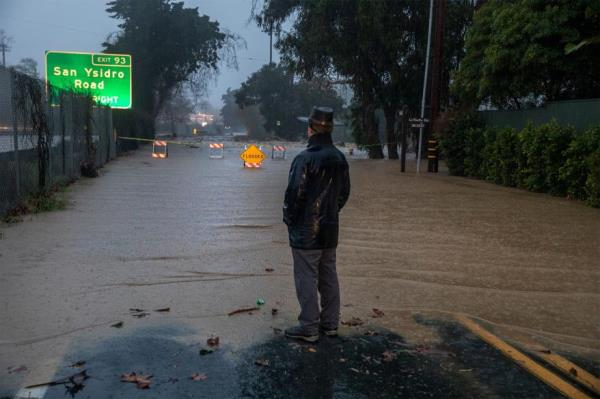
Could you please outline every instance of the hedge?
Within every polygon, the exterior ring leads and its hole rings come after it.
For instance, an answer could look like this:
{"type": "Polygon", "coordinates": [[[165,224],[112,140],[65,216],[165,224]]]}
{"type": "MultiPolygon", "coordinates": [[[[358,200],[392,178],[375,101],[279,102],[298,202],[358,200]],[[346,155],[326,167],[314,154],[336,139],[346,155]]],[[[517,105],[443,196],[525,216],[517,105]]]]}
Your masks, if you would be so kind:
{"type": "Polygon", "coordinates": [[[448,134],[441,140],[441,146],[450,174],[487,180],[497,184],[581,200],[594,207],[600,207],[600,126],[578,133],[572,127],[562,126],[555,121],[536,126],[530,124],[520,131],[510,128],[486,128],[484,123],[475,113],[462,116],[451,122],[448,134]]]}

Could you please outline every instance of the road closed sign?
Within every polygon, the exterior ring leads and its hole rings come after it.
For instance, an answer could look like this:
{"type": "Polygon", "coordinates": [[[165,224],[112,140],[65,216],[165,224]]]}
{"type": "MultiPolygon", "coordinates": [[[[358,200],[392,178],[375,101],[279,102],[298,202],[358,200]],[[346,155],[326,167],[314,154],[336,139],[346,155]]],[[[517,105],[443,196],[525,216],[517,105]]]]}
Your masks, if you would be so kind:
{"type": "Polygon", "coordinates": [[[122,54],[87,53],[52,51],[46,51],[46,80],[50,87],[90,95],[96,104],[122,109],[132,108],[132,60],[130,55],[122,54]]]}
{"type": "Polygon", "coordinates": [[[246,163],[259,164],[263,162],[265,158],[265,154],[258,148],[254,145],[250,145],[247,149],[240,154],[240,158],[246,163]]]}

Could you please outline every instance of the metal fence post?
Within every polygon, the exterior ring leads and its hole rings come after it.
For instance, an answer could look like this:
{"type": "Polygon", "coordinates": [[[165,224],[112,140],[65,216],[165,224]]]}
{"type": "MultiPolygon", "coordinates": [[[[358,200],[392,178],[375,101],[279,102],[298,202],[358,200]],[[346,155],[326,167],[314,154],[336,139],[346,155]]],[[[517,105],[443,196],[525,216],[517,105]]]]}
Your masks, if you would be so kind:
{"type": "Polygon", "coordinates": [[[13,145],[15,165],[15,174],[16,194],[16,198],[18,202],[21,198],[20,191],[20,168],[19,155],[18,132],[18,117],[16,105],[14,102],[14,97],[13,93],[14,89],[14,72],[10,71],[10,78],[11,84],[9,85],[11,106],[12,110],[13,122],[13,145]]]}

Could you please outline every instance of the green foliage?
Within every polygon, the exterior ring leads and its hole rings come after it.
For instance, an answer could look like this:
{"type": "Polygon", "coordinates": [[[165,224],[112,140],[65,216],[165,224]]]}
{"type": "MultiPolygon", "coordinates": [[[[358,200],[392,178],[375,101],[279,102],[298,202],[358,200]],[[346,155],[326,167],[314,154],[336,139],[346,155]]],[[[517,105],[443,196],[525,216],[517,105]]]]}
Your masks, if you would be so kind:
{"type": "Polygon", "coordinates": [[[312,107],[316,105],[332,107],[338,115],[342,110],[343,101],[331,87],[320,86],[316,80],[311,82],[303,80],[295,83],[293,77],[282,65],[271,64],[264,66],[248,78],[235,93],[236,103],[242,108],[249,106],[258,105],[260,112],[264,119],[264,127],[266,131],[271,132],[282,138],[289,139],[295,139],[302,133],[301,129],[306,127],[300,125],[297,120],[298,116],[309,115],[312,107]]]}
{"type": "Polygon", "coordinates": [[[537,192],[546,192],[555,195],[565,195],[567,191],[567,183],[560,178],[560,168],[565,162],[565,153],[575,134],[574,129],[558,125],[555,120],[551,122],[535,127],[530,124],[521,132],[521,145],[524,163],[521,168],[520,174],[524,188],[537,192]]]}
{"type": "MultiPolygon", "coordinates": [[[[397,158],[395,125],[398,110],[405,104],[414,114],[418,110],[421,93],[427,38],[428,3],[423,1],[405,0],[350,0],[346,1],[332,0],[289,1],[265,0],[256,20],[266,32],[273,26],[280,33],[277,45],[282,53],[284,63],[306,78],[323,77],[329,79],[333,76],[339,77],[353,88],[354,103],[358,104],[357,112],[352,112],[356,135],[364,140],[363,144],[376,148],[379,142],[370,113],[379,108],[384,111],[386,118],[386,141],[393,144],[388,147],[390,159],[397,158]],[[280,29],[283,22],[289,19],[295,20],[292,27],[284,32],[280,29]]],[[[474,6],[467,0],[450,0],[447,5],[447,20],[443,68],[439,75],[447,78],[443,85],[447,85],[450,68],[455,68],[464,51],[463,41],[466,27],[470,22],[474,6]]],[[[372,155],[379,156],[379,151],[373,151],[372,155]]]]}
{"type": "Polygon", "coordinates": [[[500,108],[519,108],[529,102],[537,102],[540,96],[550,101],[577,98],[592,98],[600,96],[600,75],[596,70],[600,60],[600,53],[592,46],[583,47],[568,56],[564,54],[565,45],[596,35],[600,24],[600,13],[589,13],[590,7],[598,7],[598,0],[557,0],[550,2],[543,0],[487,0],[476,12],[465,42],[466,54],[455,77],[452,89],[464,105],[475,105],[488,100],[500,108]]]}
{"type": "Polygon", "coordinates": [[[505,128],[498,131],[496,135],[495,148],[495,162],[496,168],[495,175],[496,177],[495,182],[506,186],[514,187],[518,185],[518,168],[522,157],[518,131],[511,128],[505,128]]]}
{"type": "Polygon", "coordinates": [[[9,224],[20,223],[25,215],[30,214],[36,214],[44,212],[51,212],[65,209],[67,205],[67,201],[64,197],[64,193],[66,190],[66,184],[58,184],[48,190],[44,190],[31,194],[21,203],[4,214],[0,220],[1,222],[9,224]]]}
{"type": "Polygon", "coordinates": [[[596,127],[576,136],[565,152],[566,162],[560,169],[560,179],[566,183],[567,189],[567,195],[574,199],[583,200],[587,198],[590,194],[586,189],[586,181],[591,172],[591,157],[594,152],[600,148],[600,127],[596,127]]]}
{"type": "Polygon", "coordinates": [[[534,191],[586,201],[592,206],[600,207],[600,126],[578,134],[570,127],[560,125],[554,121],[538,126],[530,124],[520,131],[510,128],[483,128],[473,116],[468,115],[451,121],[448,136],[442,140],[442,151],[445,156],[450,174],[479,178],[495,183],[513,187],[519,187],[534,191]]]}
{"type": "Polygon", "coordinates": [[[174,89],[196,75],[203,77],[203,72],[217,70],[221,50],[229,45],[235,38],[221,31],[218,22],[210,21],[208,16],[199,14],[198,8],[185,8],[183,2],[174,2],[170,0],[112,0],[107,5],[112,18],[122,21],[119,26],[122,30],[103,43],[106,53],[126,53],[132,55],[133,91],[133,109],[129,111],[120,111],[116,113],[128,115],[114,119],[121,129],[136,129],[142,136],[153,137],[154,129],[154,122],[164,103],[171,95],[174,89]]]}
{"type": "Polygon", "coordinates": [[[600,208],[600,148],[597,148],[594,153],[589,156],[587,160],[587,164],[589,169],[589,173],[586,180],[586,184],[585,188],[587,195],[587,203],[591,206],[600,208]]]}
{"type": "Polygon", "coordinates": [[[449,124],[447,135],[441,141],[441,148],[447,159],[447,165],[451,175],[465,176],[466,140],[466,132],[471,129],[482,129],[484,126],[484,121],[479,117],[477,113],[472,113],[462,114],[452,119],[449,124]]]}

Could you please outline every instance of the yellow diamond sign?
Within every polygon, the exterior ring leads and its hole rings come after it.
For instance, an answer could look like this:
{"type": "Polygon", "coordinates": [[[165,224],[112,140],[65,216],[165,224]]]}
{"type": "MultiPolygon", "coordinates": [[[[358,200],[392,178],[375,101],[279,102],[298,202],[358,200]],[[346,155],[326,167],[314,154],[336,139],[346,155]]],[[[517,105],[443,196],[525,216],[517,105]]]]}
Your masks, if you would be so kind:
{"type": "Polygon", "coordinates": [[[259,148],[254,145],[250,145],[247,149],[240,154],[240,158],[245,162],[250,163],[261,163],[265,160],[265,155],[259,148]]]}

